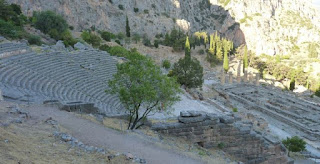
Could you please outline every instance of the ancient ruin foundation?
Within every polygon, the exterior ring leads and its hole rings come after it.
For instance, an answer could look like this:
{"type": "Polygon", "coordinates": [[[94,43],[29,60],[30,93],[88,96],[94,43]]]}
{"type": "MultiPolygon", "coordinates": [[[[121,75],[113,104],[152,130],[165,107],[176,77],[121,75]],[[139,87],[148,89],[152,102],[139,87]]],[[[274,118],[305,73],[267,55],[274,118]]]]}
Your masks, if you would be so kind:
{"type": "Polygon", "coordinates": [[[154,125],[153,129],[161,133],[183,138],[206,148],[220,148],[224,151],[234,156],[240,161],[248,163],[268,163],[277,164],[289,163],[286,155],[287,151],[281,143],[277,142],[270,138],[264,137],[252,130],[251,124],[246,124],[240,121],[239,118],[230,116],[220,116],[213,114],[204,113],[193,111],[182,112],[178,118],[179,122],[175,123],[159,123],[154,125]]]}

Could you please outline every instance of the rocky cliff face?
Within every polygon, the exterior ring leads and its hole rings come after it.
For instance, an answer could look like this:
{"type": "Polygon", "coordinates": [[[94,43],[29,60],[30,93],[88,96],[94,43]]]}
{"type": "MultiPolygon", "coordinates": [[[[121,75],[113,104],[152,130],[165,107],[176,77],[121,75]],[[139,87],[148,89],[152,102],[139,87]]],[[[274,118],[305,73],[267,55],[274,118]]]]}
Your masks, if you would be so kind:
{"type": "Polygon", "coordinates": [[[279,54],[286,54],[294,52],[302,51],[298,48],[311,42],[319,42],[319,29],[316,11],[312,7],[310,1],[294,0],[257,0],[253,1],[239,0],[137,0],[89,0],[85,1],[77,0],[59,0],[55,1],[49,0],[11,0],[10,2],[16,3],[21,5],[23,10],[26,14],[31,15],[33,11],[46,10],[53,10],[64,15],[70,24],[78,30],[89,28],[93,26],[101,30],[108,30],[115,33],[121,32],[125,32],[125,17],[128,16],[130,23],[132,33],[146,34],[149,36],[153,36],[158,33],[165,33],[175,27],[179,27],[184,30],[192,32],[199,31],[206,31],[211,33],[217,30],[220,34],[234,41],[236,46],[247,43],[249,48],[259,54],[265,53],[270,55],[279,54]],[[135,12],[135,8],[139,10],[135,12]]]}

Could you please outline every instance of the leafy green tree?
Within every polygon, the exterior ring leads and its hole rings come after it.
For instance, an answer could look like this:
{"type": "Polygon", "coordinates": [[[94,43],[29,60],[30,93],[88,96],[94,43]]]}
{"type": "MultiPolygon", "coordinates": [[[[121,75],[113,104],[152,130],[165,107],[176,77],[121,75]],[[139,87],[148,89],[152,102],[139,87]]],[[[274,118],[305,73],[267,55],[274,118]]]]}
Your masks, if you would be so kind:
{"type": "Polygon", "coordinates": [[[160,68],[154,64],[152,60],[136,52],[134,52],[127,56],[128,61],[117,65],[118,70],[113,79],[109,81],[109,90],[107,90],[107,93],[115,94],[118,95],[120,100],[129,114],[129,120],[128,129],[136,129],[142,126],[149,115],[153,113],[156,113],[159,109],[166,110],[177,101],[179,100],[178,94],[180,90],[179,86],[174,78],[167,77],[167,76],[162,74],[160,68]]]}
{"type": "Polygon", "coordinates": [[[130,27],[129,23],[128,16],[126,16],[126,36],[129,37],[131,36],[130,31],[130,27]]]}
{"type": "Polygon", "coordinates": [[[52,11],[44,11],[42,12],[35,12],[33,16],[36,19],[35,23],[35,27],[43,32],[47,34],[50,30],[55,29],[60,33],[62,33],[66,30],[67,30],[69,26],[68,25],[65,19],[61,16],[52,11]]]}
{"type": "Polygon", "coordinates": [[[9,21],[12,17],[14,15],[14,11],[12,9],[5,0],[0,0],[0,18],[6,21],[9,21]]]}
{"type": "Polygon", "coordinates": [[[193,58],[186,56],[183,58],[179,59],[179,61],[178,62],[174,64],[172,71],[172,75],[177,77],[177,81],[182,85],[184,85],[189,88],[192,88],[201,87],[203,83],[203,68],[200,63],[196,58],[193,58]]]}
{"type": "Polygon", "coordinates": [[[302,139],[297,136],[295,136],[291,138],[287,138],[287,139],[282,141],[282,142],[287,149],[292,152],[300,152],[306,150],[306,142],[302,139]]]}
{"type": "Polygon", "coordinates": [[[245,70],[246,69],[248,68],[248,59],[247,46],[245,46],[244,50],[243,63],[243,73],[245,70]]]}
{"type": "Polygon", "coordinates": [[[185,49],[185,56],[187,57],[191,57],[191,52],[189,40],[189,37],[186,38],[185,49]]]}

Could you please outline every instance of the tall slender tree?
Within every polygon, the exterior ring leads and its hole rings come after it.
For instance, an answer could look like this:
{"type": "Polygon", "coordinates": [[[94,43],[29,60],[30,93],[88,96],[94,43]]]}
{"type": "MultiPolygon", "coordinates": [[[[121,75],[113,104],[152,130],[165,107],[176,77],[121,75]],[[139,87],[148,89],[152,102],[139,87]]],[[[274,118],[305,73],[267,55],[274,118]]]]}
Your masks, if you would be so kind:
{"type": "Polygon", "coordinates": [[[128,16],[126,16],[126,36],[129,37],[131,36],[130,31],[130,27],[129,23],[128,16]]]}
{"type": "Polygon", "coordinates": [[[228,53],[227,48],[224,52],[223,69],[224,67],[225,72],[228,72],[229,68],[229,64],[228,53]]]}
{"type": "Polygon", "coordinates": [[[185,56],[187,57],[191,57],[191,53],[190,46],[189,38],[187,35],[185,46],[185,56]]]}

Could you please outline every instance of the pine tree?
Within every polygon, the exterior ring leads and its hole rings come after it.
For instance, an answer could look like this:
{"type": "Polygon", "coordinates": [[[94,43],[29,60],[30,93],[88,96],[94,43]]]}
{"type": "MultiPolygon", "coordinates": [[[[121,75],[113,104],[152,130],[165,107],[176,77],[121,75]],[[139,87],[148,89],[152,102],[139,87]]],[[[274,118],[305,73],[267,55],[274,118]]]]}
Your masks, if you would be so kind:
{"type": "Polygon", "coordinates": [[[243,60],[243,72],[245,72],[245,69],[249,68],[248,67],[248,59],[247,46],[245,46],[243,60]]]}
{"type": "Polygon", "coordinates": [[[130,28],[129,23],[128,16],[126,16],[126,36],[129,37],[131,36],[130,32],[130,28]]]}
{"type": "Polygon", "coordinates": [[[185,56],[187,57],[191,57],[191,53],[190,46],[189,38],[187,35],[185,46],[185,56]]]}

